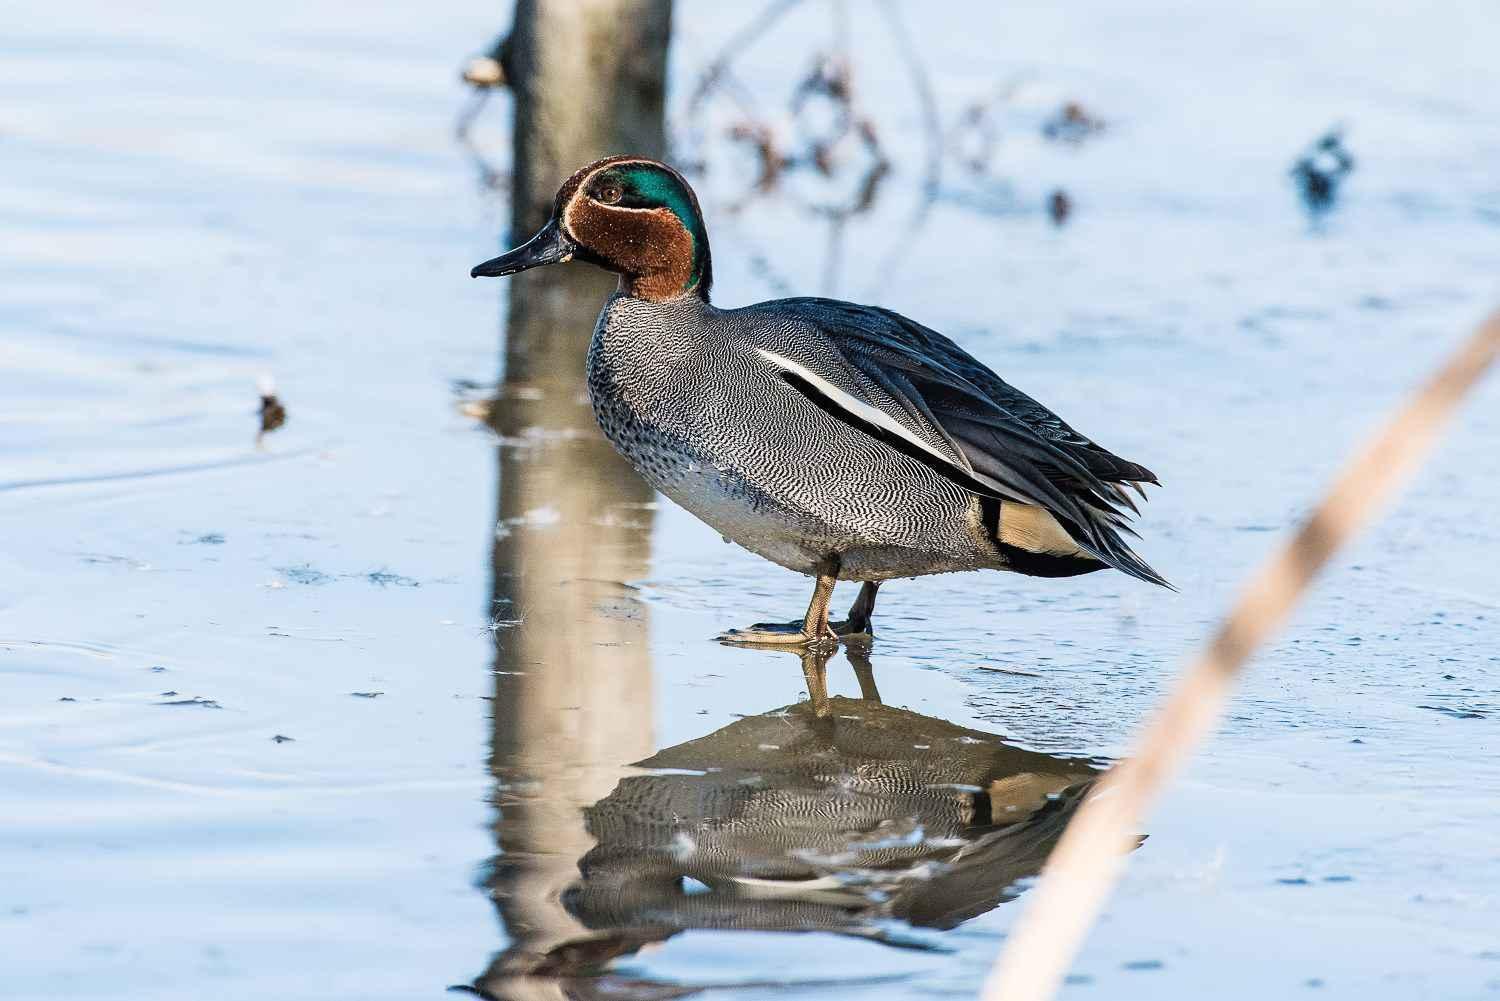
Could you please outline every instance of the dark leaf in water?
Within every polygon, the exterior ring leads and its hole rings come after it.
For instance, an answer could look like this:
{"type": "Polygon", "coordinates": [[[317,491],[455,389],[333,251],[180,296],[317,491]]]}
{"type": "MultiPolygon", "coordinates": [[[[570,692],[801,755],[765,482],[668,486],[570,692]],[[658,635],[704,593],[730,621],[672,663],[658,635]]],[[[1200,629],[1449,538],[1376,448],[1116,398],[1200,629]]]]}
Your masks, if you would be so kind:
{"type": "Polygon", "coordinates": [[[1055,189],[1049,197],[1047,205],[1049,217],[1054,225],[1061,226],[1067,221],[1072,211],[1072,201],[1066,192],[1061,189],[1055,189]]]}

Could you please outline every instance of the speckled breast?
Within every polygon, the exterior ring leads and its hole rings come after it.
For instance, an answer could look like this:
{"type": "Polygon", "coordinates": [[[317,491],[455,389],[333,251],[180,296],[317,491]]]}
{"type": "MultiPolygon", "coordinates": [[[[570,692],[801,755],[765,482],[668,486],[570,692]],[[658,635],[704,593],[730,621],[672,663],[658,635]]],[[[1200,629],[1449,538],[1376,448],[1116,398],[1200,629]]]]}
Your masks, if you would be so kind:
{"type": "Polygon", "coordinates": [[[789,569],[814,574],[834,544],[818,519],[779,503],[707,448],[699,425],[704,394],[713,387],[693,385],[693,376],[676,365],[683,355],[697,352],[691,333],[673,328],[656,309],[640,316],[629,300],[613,299],[601,313],[588,354],[587,385],[594,414],[604,434],[649,484],[732,541],[789,569]]]}

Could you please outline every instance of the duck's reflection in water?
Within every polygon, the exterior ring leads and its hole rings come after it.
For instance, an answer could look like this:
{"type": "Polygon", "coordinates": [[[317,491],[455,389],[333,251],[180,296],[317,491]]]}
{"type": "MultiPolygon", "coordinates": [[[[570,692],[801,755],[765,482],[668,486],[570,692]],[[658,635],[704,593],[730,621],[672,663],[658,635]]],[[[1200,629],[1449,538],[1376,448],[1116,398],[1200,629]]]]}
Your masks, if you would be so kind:
{"type": "Polygon", "coordinates": [[[885,939],[891,918],[919,927],[950,928],[1014,896],[1018,880],[1036,873],[1096,769],[1088,761],[1055,758],[1001,743],[996,736],[866,699],[831,698],[819,704],[809,701],[746,717],[703,737],[661,751],[636,764],[654,773],[625,777],[608,796],[585,810],[587,828],[598,843],[579,862],[580,878],[563,897],[563,904],[588,927],[663,938],[686,928],[824,930],[885,939]]]}
{"type": "MultiPolygon", "coordinates": [[[[1008,745],[994,735],[880,703],[867,657],[850,650],[865,698],[823,698],[821,680],[827,657],[804,656],[813,699],[740,719],[700,738],[668,748],[635,763],[607,795],[580,810],[591,847],[577,858],[566,886],[551,885],[551,905],[577,928],[539,954],[522,929],[511,927],[514,946],[500,955],[478,988],[492,997],[658,997],[683,986],[587,979],[605,973],[606,961],[692,929],[831,932],[917,948],[928,944],[913,928],[949,929],[1016,896],[1021,881],[1037,872],[1099,769],[1090,761],[1049,756],[1008,745]]],[[[497,892],[525,892],[523,884],[495,885],[497,892]]]]}

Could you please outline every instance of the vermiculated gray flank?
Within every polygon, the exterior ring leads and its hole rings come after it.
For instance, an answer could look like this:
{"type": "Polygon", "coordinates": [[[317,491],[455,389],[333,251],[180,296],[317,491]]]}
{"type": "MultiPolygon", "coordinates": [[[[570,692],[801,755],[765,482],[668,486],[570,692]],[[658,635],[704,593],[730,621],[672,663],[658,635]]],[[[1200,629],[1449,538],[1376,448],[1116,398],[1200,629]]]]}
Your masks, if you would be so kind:
{"type": "Polygon", "coordinates": [[[606,435],[651,484],[725,536],[775,563],[810,576],[829,571],[841,579],[876,580],[983,568],[1010,569],[1017,558],[1003,549],[980,494],[954,475],[965,468],[990,476],[1014,496],[1035,498],[1066,527],[1084,552],[1048,554],[1071,563],[1094,558],[1145,580],[1163,582],[1121,542],[1117,529],[1123,495],[1109,483],[1152,479],[1149,473],[1098,448],[1029,397],[1009,386],[947,339],[890,311],[817,298],[787,299],[724,311],[693,295],[654,303],[618,293],[605,303],[588,357],[588,387],[595,414],[606,435]],[[893,445],[896,436],[836,412],[836,405],[796,372],[767,358],[763,352],[786,359],[890,417],[956,466],[953,472],[893,445]]]}

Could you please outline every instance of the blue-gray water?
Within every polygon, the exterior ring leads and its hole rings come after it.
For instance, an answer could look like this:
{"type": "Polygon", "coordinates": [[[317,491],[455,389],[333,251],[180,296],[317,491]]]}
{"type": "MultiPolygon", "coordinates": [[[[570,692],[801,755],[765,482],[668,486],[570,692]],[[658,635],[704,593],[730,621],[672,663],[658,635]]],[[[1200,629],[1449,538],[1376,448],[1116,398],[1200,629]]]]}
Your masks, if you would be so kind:
{"type": "MultiPolygon", "coordinates": [[[[596,845],[585,812],[639,773],[626,765],[738,724],[764,728],[806,695],[796,658],[709,643],[724,628],[800,612],[808,583],[733,548],[665,501],[652,508],[599,464],[583,409],[537,416],[520,400],[506,441],[463,412],[453,383],[495,379],[505,285],[466,277],[495,248],[508,211],[452,139],[458,64],[509,20],[501,4],[90,4],[6,6],[0,49],[0,859],[0,994],[20,999],[423,998],[478,981],[505,997],[664,997],[662,983],[707,987],[700,997],[972,997],[1021,902],[1003,903],[948,932],[876,921],[908,949],[830,932],[689,931],[622,951],[603,984],[501,977],[518,950],[610,935],[578,920],[579,859],[596,845]],[[290,421],[255,447],[256,378],[272,374],[290,421]]],[[[995,741],[1079,761],[1119,755],[1242,578],[1387,410],[1500,298],[1500,14],[1476,2],[1433,5],[998,5],[902,7],[949,127],[967,103],[1013,87],[989,180],[945,155],[941,200],[914,230],[924,156],[919,108],[881,20],[851,5],[856,87],[896,162],[873,212],[852,222],[832,267],[824,222],[792,207],[806,178],[732,212],[751,175],[721,148],[704,188],[721,304],[824,290],[901,309],[946,332],[1092,436],[1162,475],[1142,521],[1142,552],[1182,588],[1175,596],[1114,574],[1055,581],[972,574],[889,585],[870,664],[888,713],[905,707],[934,740],[995,741]],[[1303,217],[1286,172],[1298,149],[1339,121],[1359,165],[1320,232],[1303,217]],[[1036,125],[1066,99],[1080,100],[1109,126],[1075,149],[1042,142],[1036,125]],[[1060,185],[1076,206],[1061,230],[1041,210],[1060,185]]],[[[1332,569],[1286,634],[1258,658],[1223,727],[1158,809],[1064,996],[1082,998],[1472,998],[1500,991],[1500,585],[1500,389],[1492,380],[1391,514],[1332,569]]],[[[829,35],[828,6],[811,2],[736,65],[774,113],[829,35]]],[[[704,62],[748,12],[682,2],[673,47],[674,122],[704,62]]],[[[496,98],[475,137],[505,167],[507,101],[496,98]]],[[[835,694],[861,694],[842,654],[829,666],[835,694]]],[[[701,743],[673,753],[686,766],[710,754],[701,743]]],[[[787,751],[760,735],[744,754],[787,751]]]]}

